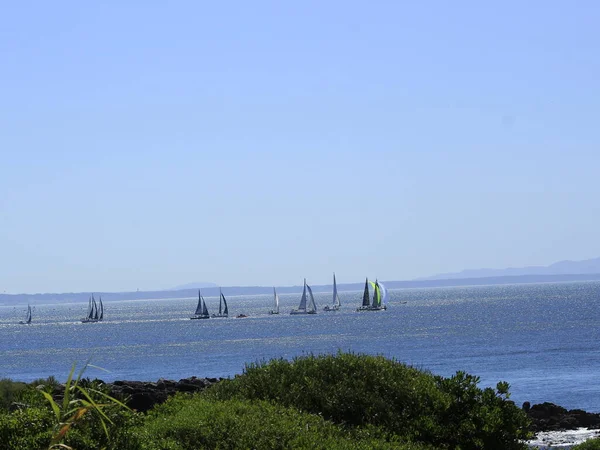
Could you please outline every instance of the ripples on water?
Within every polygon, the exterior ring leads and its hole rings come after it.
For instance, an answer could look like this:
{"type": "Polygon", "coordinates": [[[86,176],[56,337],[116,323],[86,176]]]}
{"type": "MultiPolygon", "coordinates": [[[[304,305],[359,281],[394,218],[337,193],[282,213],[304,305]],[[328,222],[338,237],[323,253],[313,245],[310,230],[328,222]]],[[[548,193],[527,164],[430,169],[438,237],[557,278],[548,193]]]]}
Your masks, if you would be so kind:
{"type": "MultiPolygon", "coordinates": [[[[122,379],[155,380],[161,377],[177,379],[190,376],[231,376],[242,371],[245,363],[280,357],[286,358],[309,353],[332,353],[339,349],[385,355],[444,376],[463,370],[481,377],[483,386],[492,386],[501,379],[511,383],[512,398],[518,403],[527,400],[533,403],[551,401],[566,407],[600,411],[600,350],[598,325],[600,320],[600,282],[392,290],[388,311],[356,313],[355,309],[361,302],[362,292],[342,292],[342,311],[325,313],[320,309],[331,300],[329,294],[316,294],[319,313],[315,316],[291,316],[287,313],[298,304],[300,295],[280,295],[282,315],[270,316],[267,311],[272,307],[272,295],[228,297],[231,317],[243,312],[250,317],[241,319],[188,320],[196,305],[196,298],[113,302],[105,303],[106,319],[103,323],[79,323],[87,308],[87,298],[79,304],[34,305],[34,324],[18,325],[27,307],[0,306],[0,376],[27,381],[51,375],[66,376],[73,361],[90,362],[111,371],[107,373],[92,370],[86,375],[107,380],[122,379]]],[[[205,299],[212,313],[218,309],[217,297],[205,299]]]]}

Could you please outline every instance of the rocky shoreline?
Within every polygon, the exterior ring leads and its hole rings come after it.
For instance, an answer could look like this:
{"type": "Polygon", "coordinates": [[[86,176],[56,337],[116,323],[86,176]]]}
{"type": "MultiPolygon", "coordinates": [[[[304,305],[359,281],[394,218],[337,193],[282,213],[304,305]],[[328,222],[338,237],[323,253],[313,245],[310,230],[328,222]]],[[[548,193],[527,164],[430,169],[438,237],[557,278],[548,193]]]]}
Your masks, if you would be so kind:
{"type": "Polygon", "coordinates": [[[192,393],[199,392],[207,388],[213,384],[220,382],[223,378],[203,378],[191,377],[176,381],[172,380],[160,379],[156,382],[126,381],[116,381],[112,383],[107,383],[109,390],[109,395],[126,402],[127,406],[139,412],[145,412],[151,409],[156,405],[164,402],[170,397],[178,393],[192,393]]]}
{"type": "Polygon", "coordinates": [[[575,430],[581,428],[592,429],[600,429],[600,414],[596,413],[590,413],[579,409],[567,410],[567,409],[552,403],[545,402],[541,404],[530,405],[528,401],[523,404],[523,410],[527,413],[532,423],[531,428],[533,432],[569,430],[575,430]]]}

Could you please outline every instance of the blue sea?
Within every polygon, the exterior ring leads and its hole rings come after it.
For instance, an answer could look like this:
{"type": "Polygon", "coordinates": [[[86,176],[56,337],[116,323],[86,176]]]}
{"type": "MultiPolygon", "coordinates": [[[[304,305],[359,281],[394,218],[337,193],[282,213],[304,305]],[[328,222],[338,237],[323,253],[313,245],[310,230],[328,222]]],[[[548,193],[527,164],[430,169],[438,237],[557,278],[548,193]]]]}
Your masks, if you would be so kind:
{"type": "MultiPolygon", "coordinates": [[[[268,315],[273,300],[271,295],[228,297],[231,318],[225,319],[189,320],[198,300],[189,298],[105,302],[105,322],[84,324],[79,321],[87,310],[87,298],[76,304],[33,304],[33,324],[18,325],[25,315],[27,305],[0,306],[0,377],[28,381],[52,375],[64,380],[73,363],[83,364],[87,361],[104,369],[88,368],[86,376],[110,381],[119,379],[156,381],[160,378],[179,379],[186,377],[226,377],[241,373],[245,364],[273,358],[289,358],[307,354],[334,353],[339,350],[384,355],[443,376],[450,376],[460,370],[479,376],[482,386],[493,386],[501,380],[510,382],[513,401],[548,402],[600,413],[600,282],[391,290],[388,311],[356,313],[363,292],[341,292],[342,311],[323,313],[322,306],[331,303],[331,294],[315,294],[320,313],[310,316],[289,316],[289,310],[298,306],[300,295],[281,294],[281,315],[268,315]],[[241,313],[248,314],[247,318],[232,318],[241,313]]],[[[205,299],[211,313],[218,309],[218,297],[205,299]]]]}

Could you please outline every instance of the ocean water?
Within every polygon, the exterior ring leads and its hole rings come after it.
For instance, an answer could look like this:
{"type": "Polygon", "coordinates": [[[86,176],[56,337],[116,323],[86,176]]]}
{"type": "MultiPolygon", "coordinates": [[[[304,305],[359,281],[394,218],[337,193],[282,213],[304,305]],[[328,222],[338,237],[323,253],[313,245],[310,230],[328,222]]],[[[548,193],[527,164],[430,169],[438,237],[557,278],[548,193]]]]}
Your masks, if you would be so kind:
{"type": "MultiPolygon", "coordinates": [[[[104,322],[83,324],[79,321],[87,309],[87,298],[76,304],[35,304],[32,325],[20,325],[27,306],[0,306],[0,377],[28,381],[52,375],[64,380],[73,362],[91,362],[107,371],[89,368],[85,375],[110,381],[120,379],[155,381],[160,378],[178,379],[191,376],[206,377],[232,376],[242,372],[245,364],[273,358],[287,358],[310,353],[333,353],[339,350],[384,355],[443,376],[449,376],[460,370],[479,376],[482,386],[493,386],[501,380],[510,382],[512,397],[517,403],[550,401],[565,406],[600,413],[600,282],[391,290],[388,311],[359,313],[354,310],[361,303],[362,292],[341,292],[342,311],[324,313],[321,308],[331,301],[331,294],[316,294],[319,314],[310,316],[289,316],[289,310],[298,306],[299,295],[280,295],[282,314],[271,316],[272,295],[228,297],[231,319],[188,320],[196,305],[196,298],[106,302],[104,322]],[[242,319],[232,318],[240,312],[250,316],[242,319]]],[[[218,309],[218,297],[205,299],[211,313],[218,309]]]]}

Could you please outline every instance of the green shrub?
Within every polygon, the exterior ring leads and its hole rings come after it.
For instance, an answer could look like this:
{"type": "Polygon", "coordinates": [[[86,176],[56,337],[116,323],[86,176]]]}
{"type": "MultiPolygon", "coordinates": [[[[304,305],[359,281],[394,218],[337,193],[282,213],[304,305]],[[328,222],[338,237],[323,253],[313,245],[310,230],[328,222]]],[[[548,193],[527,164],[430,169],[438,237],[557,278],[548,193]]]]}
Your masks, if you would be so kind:
{"type": "Polygon", "coordinates": [[[436,377],[439,387],[444,393],[448,394],[451,401],[448,407],[439,418],[443,432],[439,437],[438,443],[442,443],[451,448],[498,450],[524,448],[519,441],[530,438],[529,427],[529,421],[524,412],[508,400],[510,396],[508,383],[502,382],[497,384],[496,390],[489,388],[481,389],[477,387],[480,378],[458,371],[455,376],[450,378],[436,377]]]}
{"type": "Polygon", "coordinates": [[[144,443],[144,450],[238,449],[383,449],[398,449],[411,450],[424,449],[424,446],[390,442],[370,436],[368,432],[351,433],[325,420],[321,417],[262,401],[251,401],[232,400],[224,401],[210,400],[198,395],[190,398],[179,395],[152,410],[143,426],[138,429],[138,439],[144,443]]]}
{"type": "MultiPolygon", "coordinates": [[[[88,415],[71,428],[65,439],[64,444],[77,450],[96,450],[102,448],[120,450],[141,450],[141,445],[133,433],[134,425],[140,423],[140,418],[126,411],[112,407],[104,411],[111,420],[112,424],[107,437],[97,417],[93,415],[88,415]]],[[[48,405],[44,407],[28,407],[8,413],[0,414],[0,449],[5,450],[47,450],[52,440],[55,421],[54,413],[48,405]]]]}
{"type": "Polygon", "coordinates": [[[20,394],[28,388],[27,384],[22,382],[16,382],[6,378],[0,380],[0,410],[8,410],[13,402],[17,402],[20,398],[20,394]]]}
{"type": "Polygon", "coordinates": [[[572,447],[572,450],[600,450],[600,439],[590,439],[581,444],[572,447]]]}
{"type": "Polygon", "coordinates": [[[379,427],[386,432],[406,439],[435,445],[441,448],[463,449],[500,448],[508,450],[527,448],[520,440],[528,437],[528,422],[524,413],[507,399],[508,392],[477,388],[478,378],[459,373],[455,377],[444,379],[384,357],[339,353],[335,355],[307,356],[288,361],[282,359],[248,365],[242,375],[213,386],[204,394],[206,398],[264,400],[316,414],[336,423],[352,427],[369,425],[379,427]]]}
{"type": "Polygon", "coordinates": [[[0,414],[0,441],[3,450],[36,450],[47,449],[51,439],[52,435],[53,416],[49,408],[42,408],[30,407],[0,414]]]}

